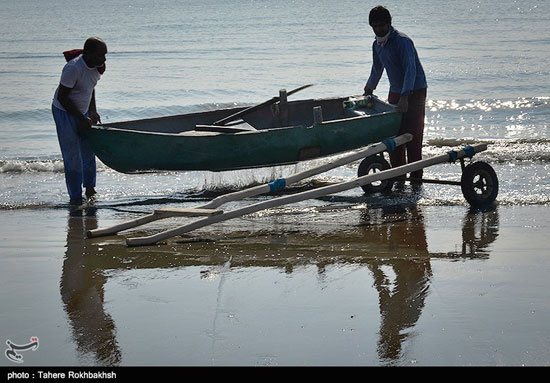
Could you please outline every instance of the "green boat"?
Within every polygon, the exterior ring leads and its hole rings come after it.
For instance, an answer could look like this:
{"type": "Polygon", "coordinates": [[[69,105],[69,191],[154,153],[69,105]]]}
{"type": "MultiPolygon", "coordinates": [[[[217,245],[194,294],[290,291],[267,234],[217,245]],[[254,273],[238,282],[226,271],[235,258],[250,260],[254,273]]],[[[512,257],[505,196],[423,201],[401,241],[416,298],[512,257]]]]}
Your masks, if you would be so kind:
{"type": "Polygon", "coordinates": [[[224,109],[164,117],[111,123],[92,127],[86,134],[97,156],[104,164],[117,171],[125,173],[156,171],[190,171],[197,170],[220,171],[290,164],[360,148],[396,135],[401,124],[401,115],[394,107],[373,96],[363,96],[287,101],[286,96],[292,94],[281,92],[279,96],[253,107],[224,109]]]}

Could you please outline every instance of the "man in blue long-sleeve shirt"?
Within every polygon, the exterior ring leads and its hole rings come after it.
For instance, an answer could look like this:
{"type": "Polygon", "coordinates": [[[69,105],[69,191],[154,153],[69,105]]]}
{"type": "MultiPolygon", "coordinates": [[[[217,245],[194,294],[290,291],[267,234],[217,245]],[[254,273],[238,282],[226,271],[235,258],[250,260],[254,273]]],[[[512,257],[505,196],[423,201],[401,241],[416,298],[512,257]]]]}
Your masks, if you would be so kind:
{"type": "MultiPolygon", "coordinates": [[[[399,134],[408,133],[413,134],[413,140],[404,146],[400,146],[389,155],[393,167],[399,166],[422,159],[422,147],[425,112],[425,105],[427,85],[425,74],[412,41],[409,37],[392,27],[390,11],[381,6],[377,6],[370,11],[369,18],[369,23],[377,37],[372,46],[373,58],[371,73],[364,89],[366,95],[372,94],[385,69],[390,83],[388,101],[392,104],[396,104],[399,111],[403,112],[403,119],[399,134]]],[[[412,178],[421,179],[423,171],[419,170],[410,174],[412,178]]]]}

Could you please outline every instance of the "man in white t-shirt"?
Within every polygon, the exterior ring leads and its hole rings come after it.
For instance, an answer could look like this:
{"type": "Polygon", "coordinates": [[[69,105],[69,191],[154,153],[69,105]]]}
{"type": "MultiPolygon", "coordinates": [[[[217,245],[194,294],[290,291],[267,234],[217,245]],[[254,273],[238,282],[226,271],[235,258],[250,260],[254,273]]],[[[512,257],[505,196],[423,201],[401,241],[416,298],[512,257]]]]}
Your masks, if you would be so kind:
{"type": "Polygon", "coordinates": [[[66,63],[62,72],[60,82],[53,99],[52,110],[56,126],[58,138],[64,162],[65,178],[71,203],[79,204],[82,200],[82,187],[86,188],[85,194],[88,199],[95,194],[96,173],[95,154],[87,142],[83,133],[94,124],[100,123],[100,117],[96,110],[95,97],[95,87],[103,72],[106,59],[107,47],[103,40],[95,36],[86,40],[82,54],[66,63]]]}

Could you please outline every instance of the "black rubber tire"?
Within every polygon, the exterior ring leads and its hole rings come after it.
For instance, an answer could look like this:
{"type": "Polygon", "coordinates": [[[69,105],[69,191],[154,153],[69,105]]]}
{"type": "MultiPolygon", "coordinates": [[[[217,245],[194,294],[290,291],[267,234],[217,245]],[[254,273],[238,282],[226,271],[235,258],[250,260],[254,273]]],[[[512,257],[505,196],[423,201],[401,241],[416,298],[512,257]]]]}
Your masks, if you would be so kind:
{"type": "MultiPolygon", "coordinates": [[[[363,159],[359,166],[357,173],[359,177],[389,169],[390,165],[383,157],[376,155],[363,159]]],[[[377,182],[373,184],[368,184],[361,186],[365,194],[369,194],[379,192],[386,193],[392,190],[393,183],[393,179],[388,179],[377,182]]]]}
{"type": "Polygon", "coordinates": [[[476,207],[490,204],[497,198],[499,186],[497,176],[493,168],[488,164],[484,162],[475,162],[466,166],[463,171],[461,179],[461,186],[462,192],[465,198],[471,205],[476,207]]]}

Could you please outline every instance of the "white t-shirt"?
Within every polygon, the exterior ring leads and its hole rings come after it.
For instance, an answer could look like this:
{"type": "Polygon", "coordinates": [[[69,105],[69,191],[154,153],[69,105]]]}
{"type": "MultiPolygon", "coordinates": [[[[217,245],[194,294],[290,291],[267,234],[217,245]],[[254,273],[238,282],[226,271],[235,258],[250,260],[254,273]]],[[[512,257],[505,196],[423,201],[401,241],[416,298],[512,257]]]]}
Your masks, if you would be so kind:
{"type": "MultiPolygon", "coordinates": [[[[94,89],[101,76],[97,69],[88,67],[81,55],[69,61],[64,67],[61,75],[60,84],[68,88],[72,89],[69,95],[69,97],[79,111],[83,113],[87,112],[88,110],[92,95],[94,89]]],[[[58,88],[56,90],[53,101],[53,105],[61,110],[65,110],[57,98],[58,94],[58,88]]]]}

